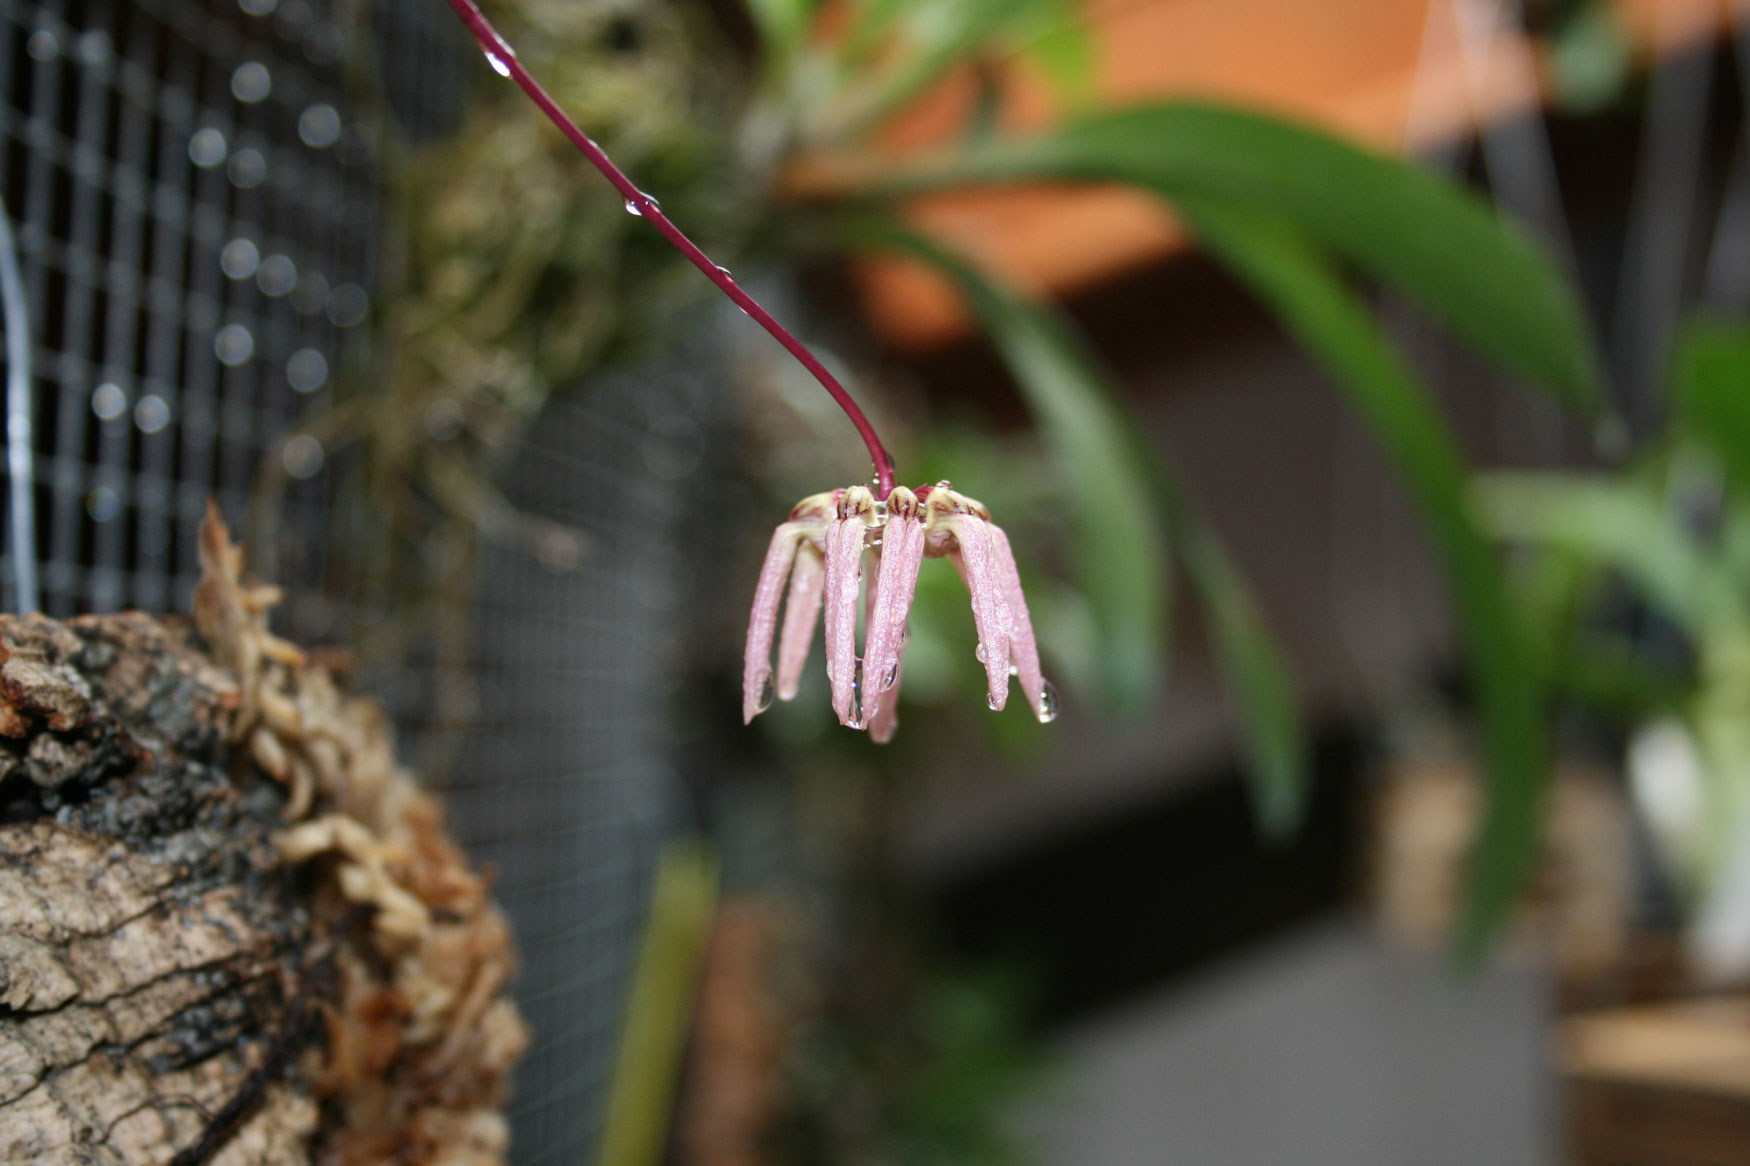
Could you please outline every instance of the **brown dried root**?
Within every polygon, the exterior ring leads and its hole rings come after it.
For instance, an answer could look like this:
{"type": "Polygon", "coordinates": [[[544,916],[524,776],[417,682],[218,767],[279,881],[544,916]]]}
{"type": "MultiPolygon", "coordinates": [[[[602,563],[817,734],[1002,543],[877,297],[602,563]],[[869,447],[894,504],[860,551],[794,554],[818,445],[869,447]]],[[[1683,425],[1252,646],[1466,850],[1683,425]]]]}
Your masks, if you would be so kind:
{"type": "Polygon", "coordinates": [[[317,921],[344,930],[349,916],[367,907],[368,923],[354,929],[336,957],[340,993],[328,1016],[329,1039],[320,1082],[335,1115],[315,1160],[333,1166],[433,1163],[461,1166],[502,1162],[509,1139],[502,1113],[509,1069],[527,1042],[526,1028],[504,990],[515,963],[508,926],[488,896],[488,887],[444,830],[440,808],[394,760],[394,740],[385,715],[374,701],[343,695],[329,671],[267,630],[267,615],[280,591],[241,578],[242,554],[211,507],[199,541],[204,574],[195,594],[195,621],[216,659],[236,673],[240,692],[229,736],[289,791],[281,851],[290,862],[312,863],[322,880],[316,896],[317,921]]]}

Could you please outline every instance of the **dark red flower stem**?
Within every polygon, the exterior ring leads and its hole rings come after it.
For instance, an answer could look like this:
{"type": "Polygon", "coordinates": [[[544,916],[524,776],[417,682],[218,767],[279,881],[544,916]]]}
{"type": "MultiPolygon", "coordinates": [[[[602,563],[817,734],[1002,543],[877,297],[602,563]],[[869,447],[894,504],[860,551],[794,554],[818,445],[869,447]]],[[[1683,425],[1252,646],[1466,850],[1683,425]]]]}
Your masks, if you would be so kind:
{"type": "Polygon", "coordinates": [[[521,64],[512,48],[492,26],[472,0],[448,0],[499,71],[507,74],[625,198],[627,209],[650,221],[693,265],[796,358],[830,394],[851,421],[866,444],[874,466],[877,498],[886,499],[894,484],[894,464],[865,415],[848,392],[809,349],[778,322],[734,281],[729,272],[716,264],[667,218],[656,201],[636,187],[599,146],[561,110],[521,64]]]}

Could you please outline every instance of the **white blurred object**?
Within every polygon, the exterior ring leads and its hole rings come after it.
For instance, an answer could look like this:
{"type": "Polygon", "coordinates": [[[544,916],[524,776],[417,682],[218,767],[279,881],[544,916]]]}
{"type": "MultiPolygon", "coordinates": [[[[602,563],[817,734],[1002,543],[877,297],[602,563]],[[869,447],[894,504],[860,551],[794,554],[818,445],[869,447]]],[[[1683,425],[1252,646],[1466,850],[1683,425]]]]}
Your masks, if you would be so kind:
{"type": "Polygon", "coordinates": [[[1704,851],[1702,814],[1706,797],[1703,763],[1695,739],[1686,725],[1668,716],[1649,723],[1635,733],[1627,749],[1627,769],[1635,807],[1648,826],[1661,857],[1689,892],[1694,889],[1704,851]]]}
{"type": "Polygon", "coordinates": [[[1740,980],[1750,973],[1750,816],[1734,799],[1715,796],[1709,785],[1719,785],[1725,775],[1710,772],[1709,758],[1687,725],[1669,716],[1646,724],[1632,737],[1626,757],[1634,804],[1650,831],[1660,858],[1692,909],[1686,946],[1696,975],[1705,982],[1718,983],[1740,980]]]}
{"type": "Polygon", "coordinates": [[[1737,831],[1733,843],[1718,863],[1707,894],[1692,922],[1687,938],[1688,951],[1698,977],[1704,982],[1716,984],[1742,980],[1750,970],[1750,822],[1737,831]]]}

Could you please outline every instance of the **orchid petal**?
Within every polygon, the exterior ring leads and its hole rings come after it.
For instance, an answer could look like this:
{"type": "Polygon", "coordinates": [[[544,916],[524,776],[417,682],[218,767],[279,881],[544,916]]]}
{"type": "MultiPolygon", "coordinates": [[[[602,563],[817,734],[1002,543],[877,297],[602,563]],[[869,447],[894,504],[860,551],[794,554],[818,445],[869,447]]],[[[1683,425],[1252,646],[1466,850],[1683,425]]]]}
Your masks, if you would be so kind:
{"type": "Polygon", "coordinates": [[[776,698],[787,701],[795,698],[822,607],[824,579],[824,562],[821,552],[806,540],[796,556],[779,639],[776,684],[776,698]]]}
{"type": "Polygon", "coordinates": [[[808,528],[808,523],[791,521],[782,524],[774,531],[755,591],[746,640],[744,663],[744,723],[748,723],[770,705],[771,666],[770,653],[783,587],[795,559],[797,548],[808,528]]]}
{"type": "Polygon", "coordinates": [[[969,589],[982,660],[987,673],[990,709],[1000,710],[1005,706],[1009,687],[1009,616],[1006,596],[994,559],[989,536],[990,524],[981,518],[965,514],[952,514],[941,519],[955,535],[959,553],[959,566],[969,589]]]}
{"type": "Polygon", "coordinates": [[[1056,716],[1055,697],[1048,703],[1048,688],[1041,669],[1036,642],[1012,549],[1006,534],[996,524],[987,524],[992,557],[1006,600],[1009,612],[1010,655],[1017,670],[1019,682],[1036,716],[1043,722],[1056,716]]]}
{"type": "Polygon", "coordinates": [[[871,722],[881,704],[882,694],[891,686],[890,676],[896,680],[905,629],[924,552],[925,531],[917,501],[910,490],[896,486],[888,501],[888,516],[883,533],[881,557],[874,602],[867,623],[863,661],[862,718],[871,722]]]}
{"type": "Polygon", "coordinates": [[[833,707],[842,724],[851,724],[857,664],[855,649],[856,608],[865,526],[859,518],[837,518],[828,525],[825,536],[825,577],[824,581],[825,641],[828,674],[831,685],[833,707]]]}

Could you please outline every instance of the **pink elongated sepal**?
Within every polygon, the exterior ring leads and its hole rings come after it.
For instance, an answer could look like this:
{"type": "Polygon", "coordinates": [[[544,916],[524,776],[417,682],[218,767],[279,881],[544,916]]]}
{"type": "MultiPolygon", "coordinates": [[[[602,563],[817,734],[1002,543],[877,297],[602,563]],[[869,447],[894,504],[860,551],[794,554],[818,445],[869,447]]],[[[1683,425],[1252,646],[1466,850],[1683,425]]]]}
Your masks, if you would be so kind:
{"type": "Polygon", "coordinates": [[[857,663],[855,638],[857,598],[866,528],[864,516],[873,509],[872,496],[865,487],[851,487],[839,505],[839,516],[828,525],[824,536],[825,558],[824,600],[825,645],[833,708],[842,724],[863,727],[854,722],[857,663]]]}
{"type": "Polygon", "coordinates": [[[958,544],[959,564],[969,590],[981,655],[987,675],[989,693],[988,703],[991,710],[1001,710],[1006,704],[1009,686],[1009,629],[1011,621],[1004,587],[998,571],[989,535],[990,524],[983,519],[969,514],[954,514],[943,519],[958,544]]]}
{"type": "Polygon", "coordinates": [[[913,601],[917,579],[924,553],[925,530],[918,501],[910,489],[896,486],[888,500],[875,598],[868,620],[863,657],[862,719],[871,726],[888,690],[896,682],[908,614],[913,601]]]}
{"type": "Polygon", "coordinates": [[[796,696],[822,606],[824,579],[824,559],[821,551],[805,540],[796,555],[779,636],[775,692],[778,699],[788,701],[796,696]]]}
{"type": "Polygon", "coordinates": [[[745,724],[769,707],[772,672],[770,654],[778,616],[779,603],[799,545],[807,531],[807,523],[792,521],[780,524],[772,536],[754,595],[745,647],[743,712],[745,724]]]}
{"type": "Polygon", "coordinates": [[[1042,721],[1048,721],[1056,716],[1056,709],[1047,704],[1047,686],[1041,670],[1036,641],[1011,545],[1005,533],[996,524],[987,524],[992,560],[1006,600],[1009,618],[1009,650],[1021,687],[1037,717],[1042,721]]]}

